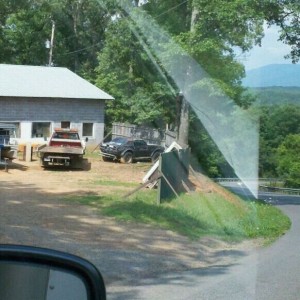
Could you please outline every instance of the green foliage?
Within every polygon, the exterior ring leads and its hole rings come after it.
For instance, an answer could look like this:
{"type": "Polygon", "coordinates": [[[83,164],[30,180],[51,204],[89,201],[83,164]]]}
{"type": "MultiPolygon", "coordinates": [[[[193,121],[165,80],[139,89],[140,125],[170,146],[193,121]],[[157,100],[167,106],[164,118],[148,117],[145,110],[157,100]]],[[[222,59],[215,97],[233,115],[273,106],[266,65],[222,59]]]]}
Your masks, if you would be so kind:
{"type": "Polygon", "coordinates": [[[223,177],[235,177],[234,171],[232,169],[226,161],[224,157],[197,117],[192,114],[190,124],[190,138],[189,143],[191,150],[192,155],[196,161],[196,166],[200,164],[201,171],[207,174],[210,178],[223,177]]]}
{"type": "Polygon", "coordinates": [[[50,1],[46,0],[24,0],[20,1],[6,1],[9,3],[4,4],[0,0],[0,8],[4,5],[5,9],[0,12],[0,47],[1,45],[0,58],[2,63],[37,65],[48,65],[49,49],[45,49],[45,42],[51,38],[52,19],[55,23],[54,47],[53,52],[53,62],[55,66],[63,66],[79,73],[90,79],[93,77],[93,72],[97,62],[97,53],[101,48],[103,41],[103,34],[107,23],[108,17],[106,13],[96,0],[54,0],[50,1]]]}
{"type": "Polygon", "coordinates": [[[191,24],[191,6],[188,0],[184,4],[182,0],[167,0],[163,1],[157,0],[150,0],[145,6],[145,10],[154,17],[157,21],[166,31],[175,36],[183,32],[189,31],[191,24]]]}
{"type": "Polygon", "coordinates": [[[273,105],[271,106],[264,106],[257,109],[260,116],[260,161],[259,165],[260,169],[260,176],[265,177],[274,177],[278,176],[277,169],[277,149],[289,134],[300,134],[300,105],[273,105]]]}
{"type": "MultiPolygon", "coordinates": [[[[166,62],[172,62],[172,67],[184,82],[187,75],[189,66],[182,62],[182,53],[168,41],[162,39],[148,41],[147,36],[143,36],[142,31],[130,18],[127,11],[123,12],[124,4],[115,7],[119,12],[118,17],[107,28],[105,38],[105,46],[98,56],[99,64],[96,70],[97,74],[97,85],[111,94],[115,97],[115,101],[108,103],[106,113],[106,121],[108,125],[114,121],[140,124],[147,123],[153,123],[158,127],[162,127],[166,123],[173,123],[176,127],[176,107],[174,91],[179,89],[169,77],[162,64],[152,51],[151,44],[159,45],[160,49],[166,49],[164,58],[166,62]]],[[[244,67],[236,60],[234,47],[240,47],[243,52],[247,50],[260,39],[262,31],[262,20],[250,5],[247,6],[245,1],[224,2],[222,8],[214,1],[203,1],[183,2],[178,0],[174,1],[157,1],[153,0],[143,7],[138,8],[138,14],[144,15],[144,10],[164,29],[171,35],[174,39],[203,69],[207,73],[206,77],[212,77],[217,86],[231,99],[241,106],[248,107],[253,100],[245,91],[241,84],[241,80],[244,75],[244,67]],[[239,27],[236,31],[231,29],[239,23],[239,27]],[[236,14],[237,9],[241,10],[241,14],[236,14]]],[[[218,175],[220,170],[214,165],[207,168],[211,174],[218,175]]],[[[214,157],[210,157],[213,162],[217,159],[219,151],[209,151],[214,153],[214,157]]],[[[198,140],[196,135],[190,135],[190,141],[198,140]]],[[[212,162],[207,161],[206,166],[212,162]]]]}
{"type": "Polygon", "coordinates": [[[99,65],[96,70],[97,74],[96,84],[103,89],[114,96],[115,100],[108,104],[106,113],[108,123],[115,121],[139,124],[156,123],[156,127],[168,122],[173,118],[174,113],[174,97],[157,70],[155,65],[147,55],[141,43],[130,29],[130,20],[124,18],[111,23],[106,32],[105,47],[98,57],[99,65]]]}
{"type": "MultiPolygon", "coordinates": [[[[244,67],[236,60],[234,47],[238,47],[243,51],[249,50],[253,45],[259,41],[262,35],[262,20],[260,15],[254,12],[254,10],[247,1],[236,0],[229,3],[228,1],[213,1],[201,0],[189,2],[176,1],[172,1],[172,5],[167,1],[155,1],[150,1],[146,6],[147,12],[152,15],[161,27],[167,29],[169,34],[173,35],[175,41],[207,72],[209,76],[215,80],[224,93],[241,106],[248,106],[253,99],[244,96],[244,89],[241,85],[241,80],[244,76],[244,67]],[[162,10],[167,13],[170,8],[172,13],[163,14],[162,10]],[[179,19],[182,24],[177,24],[179,19]],[[237,10],[242,13],[236,14],[237,10]],[[184,19],[181,15],[185,13],[184,19]]],[[[177,61],[176,68],[181,66],[182,54],[168,44],[165,47],[169,56],[168,61],[177,61]]],[[[181,71],[183,79],[188,72],[188,66],[184,65],[181,71]]]]}
{"type": "MultiPolygon", "coordinates": [[[[4,44],[4,53],[6,57],[3,57],[4,62],[8,63],[23,64],[29,64],[38,65],[42,62],[47,62],[47,50],[44,46],[44,43],[49,35],[47,37],[47,29],[45,25],[49,20],[49,10],[30,9],[30,5],[28,3],[25,8],[20,8],[15,12],[9,14],[5,21],[3,32],[2,40],[4,44]]],[[[49,27],[51,33],[51,24],[49,27]]]]}
{"type": "Polygon", "coordinates": [[[267,87],[263,88],[254,88],[250,90],[255,95],[256,99],[257,99],[255,104],[262,106],[273,105],[282,105],[295,104],[293,105],[299,104],[300,100],[300,88],[298,87],[267,87]]]}
{"type": "Polygon", "coordinates": [[[280,40],[286,44],[291,46],[291,52],[285,57],[291,58],[293,62],[298,62],[300,58],[300,50],[299,43],[300,31],[299,27],[300,13],[300,5],[299,1],[291,0],[284,0],[282,1],[261,1],[260,7],[264,13],[265,18],[269,24],[275,24],[281,28],[280,40]]]}
{"type": "Polygon", "coordinates": [[[277,169],[279,176],[285,180],[285,187],[300,188],[300,134],[295,134],[293,135],[288,135],[280,145],[277,150],[277,159],[278,165],[277,169]]]}
{"type": "MultiPolygon", "coordinates": [[[[45,47],[45,40],[50,39],[52,20],[56,23],[53,56],[54,65],[66,67],[78,73],[115,97],[115,100],[108,103],[106,113],[106,122],[108,126],[114,121],[142,124],[149,123],[161,128],[167,123],[177,126],[176,94],[179,90],[158,59],[153,53],[147,39],[126,12],[124,3],[133,8],[132,1],[110,0],[0,0],[0,63],[43,65],[48,64],[48,51],[45,47]]],[[[259,1],[237,0],[195,0],[191,1],[173,0],[149,0],[146,5],[134,8],[138,15],[147,14],[163,29],[199,64],[204,71],[203,81],[194,83],[195,94],[208,80],[213,80],[223,93],[240,106],[249,107],[253,101],[251,94],[247,94],[242,86],[241,81],[245,74],[243,66],[238,62],[235,49],[239,49],[244,53],[250,50],[253,45],[259,44],[263,35],[263,24],[265,20],[270,24],[277,24],[281,29],[281,40],[293,47],[289,57],[296,62],[299,58],[299,18],[300,4],[293,0],[275,1],[265,0],[259,1]]],[[[279,111],[275,109],[263,108],[261,112],[261,129],[260,174],[266,176],[277,176],[276,149],[288,134],[299,133],[294,125],[299,115],[296,110],[279,111]]],[[[200,161],[207,172],[213,176],[219,176],[224,168],[229,169],[218,150],[208,137],[205,131],[201,130],[199,136],[191,118],[190,142],[199,154],[200,161]]],[[[156,40],[156,44],[163,49],[167,49],[167,61],[175,62],[174,66],[184,82],[189,70],[189,66],[182,64],[182,53],[163,40],[156,40]]],[[[277,88],[277,96],[272,92],[271,96],[274,101],[289,101],[277,88]]],[[[290,90],[289,98],[294,97],[294,90],[290,90]]]]}
{"type": "MultiPolygon", "coordinates": [[[[212,61],[207,63],[207,70],[213,67],[213,59],[225,62],[217,68],[229,73],[228,78],[233,78],[230,73],[242,73],[241,66],[234,66],[234,52],[232,47],[238,47],[243,51],[248,51],[253,45],[259,43],[263,34],[263,21],[267,20],[269,24],[275,23],[282,28],[281,40],[292,46],[291,58],[296,62],[299,55],[299,28],[298,24],[300,5],[295,0],[275,1],[266,0],[262,1],[234,0],[229,2],[225,0],[196,0],[192,1],[170,0],[149,0],[147,4],[137,9],[147,11],[158,23],[172,35],[182,41],[189,53],[205,66],[207,59],[212,61]],[[221,59],[227,56],[227,62],[221,59]]],[[[26,0],[12,1],[0,0],[0,56],[1,62],[12,63],[38,64],[42,65],[47,64],[47,52],[44,47],[45,40],[50,38],[51,30],[51,18],[56,22],[54,63],[59,66],[66,66],[83,74],[89,78],[93,78],[93,70],[97,63],[97,53],[101,50],[104,43],[104,34],[113,14],[122,13],[125,1],[109,0],[26,0]]]]}

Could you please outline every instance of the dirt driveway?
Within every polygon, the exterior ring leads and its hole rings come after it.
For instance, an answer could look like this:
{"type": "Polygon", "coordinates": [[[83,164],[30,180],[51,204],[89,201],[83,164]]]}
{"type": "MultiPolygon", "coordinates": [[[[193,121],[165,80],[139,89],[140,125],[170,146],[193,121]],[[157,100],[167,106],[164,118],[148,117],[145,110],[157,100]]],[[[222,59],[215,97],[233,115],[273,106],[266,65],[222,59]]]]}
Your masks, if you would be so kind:
{"type": "MultiPolygon", "coordinates": [[[[88,159],[91,164],[89,170],[81,171],[59,170],[43,170],[36,161],[28,163],[16,160],[8,173],[0,168],[0,203],[1,207],[0,230],[0,243],[8,243],[32,245],[52,248],[73,253],[91,260],[101,271],[108,286],[121,281],[129,282],[141,278],[153,277],[164,272],[177,271],[216,265],[230,265],[238,258],[246,254],[244,245],[230,245],[223,242],[208,238],[193,242],[184,237],[169,231],[157,229],[146,225],[117,222],[113,219],[102,215],[89,207],[62,201],[62,197],[87,193],[100,194],[107,193],[112,187],[98,187],[92,184],[95,180],[116,180],[139,184],[150,165],[140,164],[127,165],[116,163],[103,163],[100,158],[88,159]]],[[[128,191],[133,188],[129,186],[128,191]]]]}

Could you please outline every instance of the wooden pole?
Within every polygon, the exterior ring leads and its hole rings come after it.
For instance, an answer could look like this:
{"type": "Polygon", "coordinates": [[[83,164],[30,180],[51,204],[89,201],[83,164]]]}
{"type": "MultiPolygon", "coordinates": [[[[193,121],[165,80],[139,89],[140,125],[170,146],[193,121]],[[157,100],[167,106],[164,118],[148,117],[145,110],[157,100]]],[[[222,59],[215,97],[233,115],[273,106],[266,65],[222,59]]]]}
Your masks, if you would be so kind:
{"type": "Polygon", "coordinates": [[[49,60],[49,67],[53,66],[52,65],[53,50],[54,42],[54,37],[55,27],[55,23],[52,19],[52,29],[51,38],[50,45],[49,60]]]}

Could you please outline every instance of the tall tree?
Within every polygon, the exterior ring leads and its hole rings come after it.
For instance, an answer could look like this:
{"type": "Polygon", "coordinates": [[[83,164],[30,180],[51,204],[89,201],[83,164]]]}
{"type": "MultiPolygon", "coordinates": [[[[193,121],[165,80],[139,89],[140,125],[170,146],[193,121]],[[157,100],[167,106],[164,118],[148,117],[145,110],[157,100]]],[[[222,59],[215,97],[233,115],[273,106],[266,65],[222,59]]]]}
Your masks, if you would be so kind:
{"type": "MultiPolygon", "coordinates": [[[[239,46],[245,50],[250,48],[252,44],[258,40],[262,33],[262,21],[257,18],[250,24],[244,24],[245,20],[252,21],[254,12],[248,17],[249,10],[245,11],[243,7],[244,1],[233,1],[241,5],[230,6],[225,13],[222,6],[213,1],[169,1],[149,0],[147,4],[138,8],[142,14],[141,8],[146,11],[164,28],[176,39],[178,43],[186,49],[191,56],[195,58],[206,71],[217,80],[227,94],[238,103],[249,106],[249,98],[243,96],[244,90],[241,86],[241,79],[244,75],[244,69],[235,59],[234,46],[239,46]],[[236,33],[231,33],[233,27],[238,23],[240,27],[236,33]],[[242,17],[235,13],[237,9],[243,9],[242,17]]],[[[123,111],[121,115],[123,120],[127,118],[129,111],[128,106],[131,112],[135,107],[140,108],[142,107],[138,104],[148,97],[147,115],[151,116],[145,120],[155,119],[149,112],[161,112],[156,107],[157,101],[152,101],[155,97],[149,97],[149,93],[154,94],[149,87],[152,81],[160,84],[160,91],[166,92],[171,89],[161,78],[161,72],[157,72],[156,65],[161,66],[159,61],[147,51],[147,41],[136,40],[136,34],[129,32],[133,27],[136,32],[140,31],[124,12],[124,4],[116,5],[116,11],[121,12],[117,21],[107,29],[105,47],[99,56],[98,85],[107,89],[119,99],[112,105],[119,106],[119,110],[114,109],[114,113],[123,111]],[[138,87],[139,84],[139,101],[135,102],[137,89],[132,89],[132,86],[138,87]],[[116,28],[122,28],[127,31],[123,36],[116,28]],[[144,77],[146,69],[148,73],[144,77]],[[126,57],[124,62],[123,53],[126,57]],[[135,51],[135,56],[131,54],[135,51]],[[120,105],[125,105],[122,109],[120,105]]],[[[164,74],[175,91],[180,92],[170,79],[164,74]]],[[[136,119],[131,117],[128,121],[136,119]]]]}
{"type": "Polygon", "coordinates": [[[57,48],[56,53],[56,64],[59,65],[67,64],[73,70],[87,76],[93,76],[93,70],[97,64],[97,53],[102,49],[104,41],[104,32],[106,28],[109,17],[97,0],[52,0],[51,3],[52,13],[52,17],[57,23],[57,27],[58,35],[56,39],[56,44],[57,48]]]}
{"type": "Polygon", "coordinates": [[[96,70],[97,72],[97,85],[115,96],[115,101],[108,104],[107,111],[107,120],[109,124],[114,121],[129,122],[140,124],[154,124],[158,126],[168,123],[175,113],[175,107],[172,100],[172,93],[165,83],[165,78],[159,75],[155,64],[147,54],[144,47],[131,30],[132,22],[127,18],[114,16],[112,21],[106,32],[105,41],[105,48],[99,54],[99,65],[96,70]]]}
{"type": "Polygon", "coordinates": [[[108,19],[106,12],[102,9],[97,0],[33,0],[11,1],[6,2],[2,0],[0,3],[0,8],[4,7],[0,14],[0,46],[2,51],[0,51],[0,58],[2,63],[26,64],[39,65],[46,65],[48,61],[48,51],[45,47],[45,41],[50,38],[51,32],[52,20],[56,23],[55,32],[53,58],[54,65],[67,67],[89,78],[92,78],[94,69],[97,63],[97,53],[103,46],[103,38],[108,19]]]}

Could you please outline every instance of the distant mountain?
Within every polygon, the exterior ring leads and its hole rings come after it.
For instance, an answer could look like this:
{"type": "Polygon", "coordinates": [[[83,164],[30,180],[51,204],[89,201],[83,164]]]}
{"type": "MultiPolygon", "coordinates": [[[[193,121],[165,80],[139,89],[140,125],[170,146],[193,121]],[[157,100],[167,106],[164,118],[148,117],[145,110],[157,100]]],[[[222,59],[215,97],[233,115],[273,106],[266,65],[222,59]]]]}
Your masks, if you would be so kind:
{"type": "Polygon", "coordinates": [[[250,70],[246,73],[246,77],[243,82],[243,85],[247,87],[271,87],[275,86],[286,87],[300,87],[300,65],[294,64],[271,64],[273,65],[268,65],[256,69],[250,70]]]}

